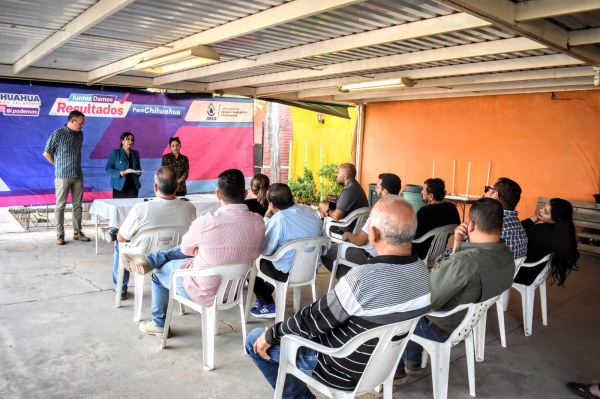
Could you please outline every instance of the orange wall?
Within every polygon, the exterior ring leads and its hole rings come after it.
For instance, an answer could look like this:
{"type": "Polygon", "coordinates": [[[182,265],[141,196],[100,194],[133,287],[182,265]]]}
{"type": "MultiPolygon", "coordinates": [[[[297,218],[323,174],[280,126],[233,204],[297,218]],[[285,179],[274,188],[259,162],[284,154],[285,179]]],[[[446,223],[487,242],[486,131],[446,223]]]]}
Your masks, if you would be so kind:
{"type": "Polygon", "coordinates": [[[468,160],[472,160],[468,194],[482,195],[488,172],[488,162],[491,161],[490,184],[503,175],[521,184],[523,192],[518,208],[522,219],[534,213],[538,196],[593,202],[592,194],[600,191],[597,173],[600,167],[600,91],[589,91],[561,92],[556,95],[559,100],[551,100],[551,93],[475,97],[366,104],[365,109],[365,129],[363,145],[363,161],[360,180],[365,189],[383,172],[395,172],[401,177],[403,185],[410,183],[420,184],[432,175],[432,159],[435,159],[435,175],[445,180],[448,194],[451,190],[454,160],[456,160],[455,193],[466,193],[468,160]],[[591,177],[590,163],[596,172],[595,180],[591,177]],[[583,151],[591,161],[586,161],[583,151]]]}

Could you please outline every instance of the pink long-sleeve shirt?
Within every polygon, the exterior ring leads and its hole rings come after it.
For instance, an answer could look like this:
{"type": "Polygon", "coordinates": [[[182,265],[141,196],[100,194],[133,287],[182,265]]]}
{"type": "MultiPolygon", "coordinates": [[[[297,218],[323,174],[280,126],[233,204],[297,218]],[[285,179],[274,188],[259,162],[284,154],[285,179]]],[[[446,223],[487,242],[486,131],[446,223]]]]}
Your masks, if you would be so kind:
{"type": "MultiPolygon", "coordinates": [[[[193,256],[182,265],[182,269],[198,269],[218,265],[252,262],[259,256],[265,234],[265,224],[262,218],[258,214],[250,212],[245,204],[222,205],[218,210],[198,217],[191,225],[188,231],[182,238],[181,249],[184,254],[193,256]]],[[[185,277],[182,285],[192,300],[204,306],[212,306],[220,281],[219,275],[202,278],[185,277]]]]}

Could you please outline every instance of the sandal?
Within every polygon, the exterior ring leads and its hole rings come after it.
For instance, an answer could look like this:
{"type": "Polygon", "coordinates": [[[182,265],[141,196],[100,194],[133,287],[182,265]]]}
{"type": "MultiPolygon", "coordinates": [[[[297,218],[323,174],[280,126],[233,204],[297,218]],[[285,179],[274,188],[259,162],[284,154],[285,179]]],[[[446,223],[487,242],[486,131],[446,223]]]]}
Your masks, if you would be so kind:
{"type": "Polygon", "coordinates": [[[592,394],[590,390],[590,386],[589,384],[585,384],[573,382],[569,382],[566,384],[568,389],[575,394],[579,395],[581,397],[589,399],[597,399],[598,397],[592,394]]]}

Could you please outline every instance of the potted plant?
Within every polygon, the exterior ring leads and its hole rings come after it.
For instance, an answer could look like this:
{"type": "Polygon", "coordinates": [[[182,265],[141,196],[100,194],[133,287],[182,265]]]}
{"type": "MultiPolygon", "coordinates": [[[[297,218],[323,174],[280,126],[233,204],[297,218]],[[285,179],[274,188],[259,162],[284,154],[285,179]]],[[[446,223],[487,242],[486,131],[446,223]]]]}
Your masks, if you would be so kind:
{"type": "Polygon", "coordinates": [[[320,199],[323,200],[332,197],[338,197],[344,187],[337,182],[337,171],[340,164],[332,163],[325,165],[321,166],[319,170],[318,175],[321,179],[321,184],[320,199]]]}
{"type": "Polygon", "coordinates": [[[317,205],[318,201],[316,186],[314,180],[313,172],[309,169],[305,167],[304,170],[304,175],[297,178],[289,180],[288,184],[296,202],[311,205],[317,205]]]}

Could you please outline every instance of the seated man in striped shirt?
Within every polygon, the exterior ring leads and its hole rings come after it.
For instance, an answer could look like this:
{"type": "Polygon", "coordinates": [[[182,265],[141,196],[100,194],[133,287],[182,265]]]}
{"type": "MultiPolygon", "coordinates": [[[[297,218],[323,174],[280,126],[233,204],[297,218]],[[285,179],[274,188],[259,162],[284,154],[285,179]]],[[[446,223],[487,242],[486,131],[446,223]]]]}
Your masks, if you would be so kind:
{"type": "MultiPolygon", "coordinates": [[[[279,343],[284,334],[294,334],[331,347],[340,347],[360,333],[379,326],[410,319],[427,313],[430,308],[430,286],[428,270],[424,263],[411,253],[411,243],[417,227],[416,217],[411,204],[397,197],[390,195],[379,200],[370,214],[369,239],[379,255],[372,258],[366,264],[354,268],[340,280],[334,289],[314,303],[304,308],[287,320],[264,330],[259,328],[252,331],[246,341],[246,351],[272,386],[276,384],[280,351],[279,343]]],[[[342,390],[354,390],[374,348],[369,345],[363,345],[346,358],[338,360],[302,347],[299,353],[298,366],[310,373],[318,380],[329,386],[342,390]]],[[[283,398],[315,398],[307,386],[295,377],[287,375],[283,398]]]]}

